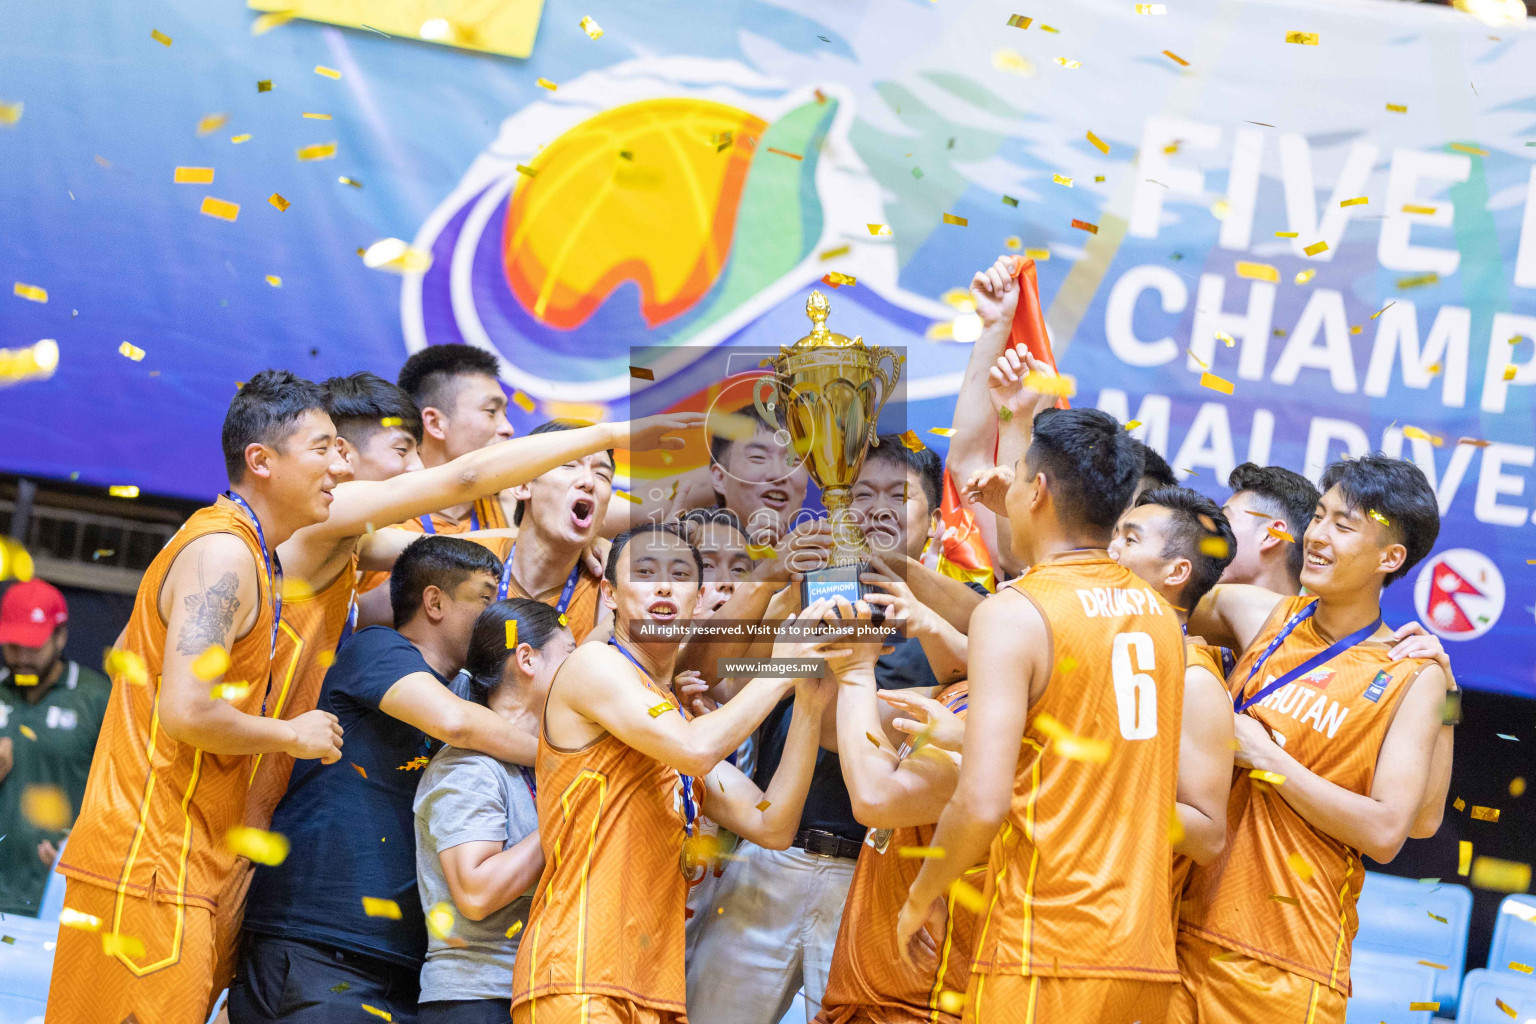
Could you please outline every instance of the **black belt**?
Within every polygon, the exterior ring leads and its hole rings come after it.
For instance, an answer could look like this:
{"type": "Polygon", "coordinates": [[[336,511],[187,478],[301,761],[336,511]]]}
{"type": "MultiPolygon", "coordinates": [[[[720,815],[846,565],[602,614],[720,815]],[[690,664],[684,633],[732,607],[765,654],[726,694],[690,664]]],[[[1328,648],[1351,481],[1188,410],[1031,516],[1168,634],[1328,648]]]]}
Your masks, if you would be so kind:
{"type": "Polygon", "coordinates": [[[862,845],[861,841],[850,840],[822,830],[804,829],[797,832],[791,845],[813,855],[851,859],[857,859],[862,845]]]}

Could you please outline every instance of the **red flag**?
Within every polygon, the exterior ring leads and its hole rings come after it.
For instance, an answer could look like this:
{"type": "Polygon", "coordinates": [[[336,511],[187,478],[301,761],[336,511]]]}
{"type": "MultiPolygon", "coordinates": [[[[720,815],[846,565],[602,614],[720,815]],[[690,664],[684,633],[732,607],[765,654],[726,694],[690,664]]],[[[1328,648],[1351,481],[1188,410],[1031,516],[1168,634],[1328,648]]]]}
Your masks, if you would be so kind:
{"type": "MultiPolygon", "coordinates": [[[[1017,258],[1015,275],[1020,293],[1007,344],[1008,349],[1023,348],[1035,358],[1047,364],[1054,370],[1056,366],[1049,341],[1039,293],[1034,259],[1017,258]]],[[[1069,408],[1068,400],[1062,396],[1057,403],[1058,408],[1069,408]]]]}
{"type": "Polygon", "coordinates": [[[939,551],[937,570],[942,574],[958,580],[980,584],[990,591],[995,590],[995,578],[989,555],[973,514],[966,505],[950,473],[946,467],[941,505],[939,551]]]}

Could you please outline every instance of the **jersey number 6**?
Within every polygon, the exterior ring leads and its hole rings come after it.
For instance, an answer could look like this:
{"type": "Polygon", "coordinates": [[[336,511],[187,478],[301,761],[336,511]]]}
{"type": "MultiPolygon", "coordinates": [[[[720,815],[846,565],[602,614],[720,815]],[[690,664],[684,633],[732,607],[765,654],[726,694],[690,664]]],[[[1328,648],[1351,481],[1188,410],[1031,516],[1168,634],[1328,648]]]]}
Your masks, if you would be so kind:
{"type": "Polygon", "coordinates": [[[1154,645],[1149,635],[1143,632],[1124,632],[1114,636],[1111,668],[1121,734],[1127,740],[1149,739],[1157,734],[1157,706],[1155,680],[1147,673],[1154,669],[1154,645]]]}

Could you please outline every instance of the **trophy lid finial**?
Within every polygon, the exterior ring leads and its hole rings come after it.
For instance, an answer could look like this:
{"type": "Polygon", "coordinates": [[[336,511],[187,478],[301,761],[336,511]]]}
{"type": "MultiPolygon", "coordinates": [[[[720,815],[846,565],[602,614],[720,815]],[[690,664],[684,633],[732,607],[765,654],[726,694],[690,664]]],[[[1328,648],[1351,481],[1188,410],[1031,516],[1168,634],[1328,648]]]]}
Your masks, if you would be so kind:
{"type": "Polygon", "coordinates": [[[806,314],[813,324],[811,335],[819,337],[829,333],[825,324],[830,312],[830,305],[825,296],[818,290],[813,290],[806,304],[806,314]]]}

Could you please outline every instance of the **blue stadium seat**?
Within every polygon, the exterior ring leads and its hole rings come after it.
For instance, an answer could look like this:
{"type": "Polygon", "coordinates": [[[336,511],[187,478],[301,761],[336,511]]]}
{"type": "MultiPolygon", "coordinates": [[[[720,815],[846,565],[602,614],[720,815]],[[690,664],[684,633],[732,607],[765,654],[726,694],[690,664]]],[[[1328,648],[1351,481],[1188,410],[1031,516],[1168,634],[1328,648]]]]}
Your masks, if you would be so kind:
{"type": "Polygon", "coordinates": [[[1459,984],[1465,965],[1466,947],[1472,907],[1472,893],[1464,886],[1446,883],[1425,883],[1375,872],[1366,872],[1358,907],[1360,926],[1352,948],[1395,956],[1413,965],[1422,960],[1446,966],[1444,970],[1435,969],[1435,1000],[1441,1004],[1441,1015],[1452,1016],[1457,1005],[1459,984]]]}
{"type": "Polygon", "coordinates": [[[1490,970],[1509,971],[1512,962],[1536,968],[1536,895],[1512,894],[1501,900],[1495,924],[1487,966],[1490,970]]]}
{"type": "Polygon", "coordinates": [[[1511,1020],[1521,1024],[1536,1019],[1536,981],[1517,973],[1475,969],[1467,973],[1463,983],[1456,1021],[1460,1024],[1510,1024],[1511,1020]],[[1510,1008],[1506,1011],[1498,1005],[1498,1000],[1510,1008]]]}
{"type": "Polygon", "coordinates": [[[1350,973],[1353,994],[1347,1004],[1346,1024],[1429,1024],[1434,1011],[1409,1009],[1411,1003],[1431,1003],[1435,1001],[1436,976],[1445,973],[1398,956],[1356,949],[1353,954],[1350,973]]]}

